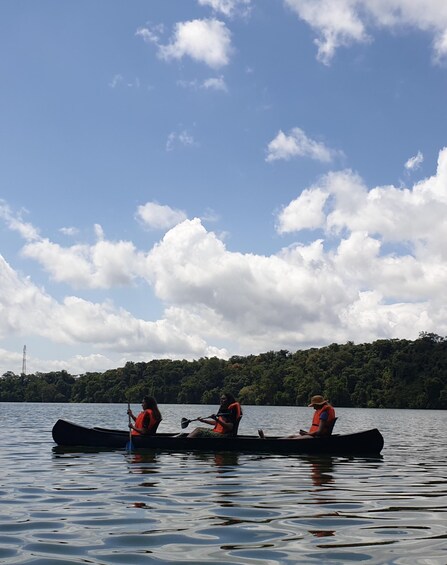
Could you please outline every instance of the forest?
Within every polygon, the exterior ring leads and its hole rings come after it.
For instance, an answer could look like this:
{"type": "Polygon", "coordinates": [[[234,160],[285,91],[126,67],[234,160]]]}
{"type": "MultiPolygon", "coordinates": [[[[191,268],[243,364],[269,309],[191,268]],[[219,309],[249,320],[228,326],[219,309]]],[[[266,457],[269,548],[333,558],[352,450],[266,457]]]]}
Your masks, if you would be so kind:
{"type": "Polygon", "coordinates": [[[336,407],[352,407],[432,409],[447,409],[447,338],[424,332],[414,341],[399,339],[378,340],[372,343],[356,344],[352,342],[290,352],[286,350],[270,351],[256,355],[234,356],[226,360],[213,357],[190,361],[162,359],[145,362],[127,362],[125,366],[100,373],[92,372],[74,376],[65,371],[17,375],[9,371],[0,377],[0,402],[45,402],[104,403],[139,402],[144,394],[154,395],[159,403],[183,404],[218,404],[221,391],[232,392],[242,404],[257,405],[307,405],[312,394],[322,394],[336,407]]]}

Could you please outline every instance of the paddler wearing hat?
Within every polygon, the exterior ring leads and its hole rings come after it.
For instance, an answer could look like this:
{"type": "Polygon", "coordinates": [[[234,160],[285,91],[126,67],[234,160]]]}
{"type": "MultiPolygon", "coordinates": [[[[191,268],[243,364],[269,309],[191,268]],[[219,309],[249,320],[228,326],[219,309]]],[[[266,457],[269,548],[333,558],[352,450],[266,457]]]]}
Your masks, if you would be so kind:
{"type": "Polygon", "coordinates": [[[315,437],[319,437],[330,436],[336,420],[335,411],[334,409],[324,397],[320,395],[316,395],[311,398],[309,406],[315,410],[312,422],[309,431],[300,430],[298,434],[288,436],[289,438],[302,439],[309,439],[315,437]]]}

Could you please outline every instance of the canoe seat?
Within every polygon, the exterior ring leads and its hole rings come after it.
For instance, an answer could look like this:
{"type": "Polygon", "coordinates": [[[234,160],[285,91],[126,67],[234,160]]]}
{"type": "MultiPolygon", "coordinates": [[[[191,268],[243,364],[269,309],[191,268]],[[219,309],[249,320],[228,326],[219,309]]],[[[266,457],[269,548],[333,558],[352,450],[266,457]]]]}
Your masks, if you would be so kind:
{"type": "Polygon", "coordinates": [[[231,435],[233,436],[237,436],[238,434],[238,430],[240,422],[241,418],[242,420],[242,414],[237,420],[234,425],[233,428],[231,435]]]}
{"type": "Polygon", "coordinates": [[[332,435],[333,430],[336,422],[338,418],[337,417],[333,420],[332,424],[328,430],[328,435],[332,435]]]}
{"type": "Polygon", "coordinates": [[[154,426],[151,431],[151,435],[155,435],[157,431],[158,427],[160,424],[161,420],[159,420],[154,426]]]}

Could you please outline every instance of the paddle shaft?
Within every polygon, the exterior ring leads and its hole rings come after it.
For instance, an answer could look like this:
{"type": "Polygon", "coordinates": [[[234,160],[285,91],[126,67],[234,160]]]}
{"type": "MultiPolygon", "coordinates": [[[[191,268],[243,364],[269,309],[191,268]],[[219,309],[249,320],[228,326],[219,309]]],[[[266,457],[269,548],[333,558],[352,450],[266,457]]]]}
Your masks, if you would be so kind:
{"type": "MultiPolygon", "coordinates": [[[[207,419],[215,419],[211,417],[214,415],[210,415],[212,416],[203,417],[199,417],[194,419],[187,420],[189,419],[183,418],[182,417],[181,425],[182,429],[184,429],[192,422],[207,419]]],[[[230,414],[227,412],[222,412],[217,414],[217,416],[227,416],[230,414]]]]}
{"type": "Polygon", "coordinates": [[[132,448],[132,430],[130,427],[131,422],[130,407],[130,402],[128,402],[128,414],[129,432],[129,440],[128,444],[130,451],[132,448]]]}
{"type": "Polygon", "coordinates": [[[210,416],[206,416],[208,417],[200,417],[193,419],[189,419],[191,420],[184,418],[182,419],[181,424],[182,429],[184,429],[192,422],[202,420],[208,418],[210,418],[210,416]]]}

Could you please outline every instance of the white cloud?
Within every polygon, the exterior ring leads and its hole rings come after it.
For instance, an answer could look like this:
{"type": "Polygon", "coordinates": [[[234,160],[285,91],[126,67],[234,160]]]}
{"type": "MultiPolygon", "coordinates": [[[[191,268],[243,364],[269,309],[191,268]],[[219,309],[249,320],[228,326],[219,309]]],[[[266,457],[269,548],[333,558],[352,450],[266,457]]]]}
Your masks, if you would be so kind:
{"type": "Polygon", "coordinates": [[[183,211],[153,202],[149,202],[139,206],[137,210],[136,217],[143,222],[143,224],[152,229],[169,229],[186,219],[187,215],[183,211]]]}
{"type": "Polygon", "coordinates": [[[61,232],[61,233],[67,236],[73,236],[77,234],[78,233],[78,229],[74,227],[63,227],[58,230],[61,232]]]}
{"type": "Polygon", "coordinates": [[[273,140],[268,143],[266,161],[271,162],[277,160],[289,160],[296,157],[305,157],[324,162],[331,162],[335,156],[336,152],[326,147],[323,143],[315,141],[308,137],[303,130],[295,126],[287,136],[281,129],[273,140]]]}
{"type": "Polygon", "coordinates": [[[150,25],[143,27],[138,28],[135,34],[137,37],[141,37],[146,43],[152,43],[158,45],[160,41],[160,37],[164,32],[164,27],[161,23],[157,25],[150,25]]]}
{"type": "Polygon", "coordinates": [[[424,250],[435,249],[446,258],[447,254],[439,243],[447,236],[447,148],[440,151],[437,174],[416,184],[412,189],[389,186],[376,187],[369,190],[359,176],[350,171],[332,172],[326,175],[316,184],[290,203],[279,213],[277,228],[280,233],[298,231],[305,228],[323,228],[327,233],[338,234],[360,231],[379,236],[382,241],[397,243],[411,242],[416,250],[420,245],[424,250]],[[312,221],[306,219],[306,209],[309,209],[309,214],[312,221]]]}
{"type": "Polygon", "coordinates": [[[59,283],[64,282],[75,288],[109,288],[115,286],[129,286],[139,270],[138,265],[141,258],[131,242],[122,241],[118,242],[98,241],[95,245],[79,244],[68,247],[63,247],[46,239],[42,239],[36,242],[26,244],[22,251],[23,256],[37,261],[49,274],[52,280],[59,283]]]}
{"type": "MultiPolygon", "coordinates": [[[[29,365],[32,371],[40,370],[44,371],[65,369],[74,374],[89,370],[98,370],[119,366],[129,359],[149,359],[155,357],[175,357],[194,358],[213,355],[226,356],[226,351],[214,346],[208,346],[203,338],[190,332],[187,328],[179,329],[174,320],[167,318],[152,322],[136,318],[122,308],[115,308],[111,302],[94,303],[76,296],[68,296],[61,302],[57,301],[29,280],[18,275],[0,255],[0,340],[16,335],[27,336],[48,340],[56,350],[59,343],[77,348],[88,346],[106,353],[96,353],[86,356],[77,355],[63,362],[34,359],[29,365]]],[[[0,374],[15,368],[19,360],[18,353],[1,355],[0,374]]]]}
{"type": "Polygon", "coordinates": [[[124,80],[123,76],[120,74],[115,74],[110,83],[109,84],[109,85],[111,88],[115,88],[121,84],[124,80]]]}
{"type": "Polygon", "coordinates": [[[38,230],[35,229],[30,223],[26,222],[22,219],[21,212],[17,215],[13,214],[10,208],[4,201],[0,199],[0,219],[3,219],[9,228],[10,229],[17,232],[25,239],[29,241],[39,239],[40,236],[38,230]]]}
{"type": "Polygon", "coordinates": [[[159,36],[148,28],[141,28],[137,30],[136,35],[142,37],[144,41],[156,44],[159,57],[165,60],[180,59],[186,56],[198,62],[204,63],[212,68],[219,68],[228,64],[232,50],[231,43],[231,33],[224,23],[215,19],[197,19],[192,21],[180,22],[175,25],[174,33],[170,42],[165,45],[161,44],[159,36]]]}
{"type": "Polygon", "coordinates": [[[328,192],[316,188],[312,190],[304,190],[299,197],[292,201],[289,205],[284,208],[278,216],[277,229],[278,233],[285,233],[303,230],[304,229],[316,229],[324,226],[325,218],[323,208],[328,198],[328,192]]]}
{"type": "Polygon", "coordinates": [[[198,0],[200,5],[205,6],[210,6],[215,12],[219,12],[227,17],[231,17],[239,14],[245,16],[249,14],[251,10],[251,0],[198,0]]]}
{"type": "Polygon", "coordinates": [[[227,86],[223,77],[224,76],[219,76],[221,77],[215,77],[204,80],[202,88],[207,89],[214,90],[227,91],[227,86]]]}
{"type": "Polygon", "coordinates": [[[329,64],[338,48],[356,43],[369,41],[375,28],[386,28],[394,31],[404,28],[409,27],[432,34],[433,40],[434,59],[439,61],[445,58],[447,54],[447,3],[443,0],[284,0],[285,4],[295,12],[317,32],[318,36],[315,42],[318,48],[318,59],[325,64],[329,64]]]}
{"type": "MultiPolygon", "coordinates": [[[[321,242],[286,249],[280,255],[267,257],[228,252],[222,242],[212,233],[206,231],[197,219],[180,224],[166,234],[148,257],[156,295],[172,307],[180,327],[192,328],[211,339],[238,341],[241,350],[253,352],[281,346],[295,348],[306,343],[322,343],[352,339],[361,340],[397,336],[416,337],[425,327],[447,329],[445,320],[436,309],[440,306],[445,314],[442,286],[446,283],[447,271],[434,285],[434,267],[430,261],[423,265],[413,257],[380,256],[380,242],[366,235],[352,234],[347,240],[341,240],[337,252],[325,252],[321,242]],[[395,300],[400,287],[403,299],[395,300]]],[[[441,274],[437,267],[436,276],[441,274]]]]}
{"type": "MultiPolygon", "coordinates": [[[[125,309],[116,307],[111,299],[94,302],[74,292],[58,300],[0,260],[0,337],[33,336],[73,348],[91,349],[77,361],[71,357],[76,370],[96,361],[88,355],[100,355],[98,366],[102,367],[109,361],[148,359],[155,357],[190,358],[208,355],[246,354],[273,349],[295,349],[351,340],[358,342],[394,337],[415,339],[421,331],[432,331],[441,335],[447,335],[447,307],[444,301],[447,278],[447,148],[440,152],[436,174],[408,188],[381,186],[369,189],[361,177],[348,170],[328,173],[283,209],[278,216],[278,231],[290,234],[303,229],[319,229],[318,239],[306,245],[298,242],[270,256],[232,252],[218,236],[204,227],[199,219],[181,221],[164,234],[163,238],[147,252],[140,252],[129,242],[110,242],[98,226],[96,232],[100,239],[92,245],[63,247],[49,240],[27,241],[24,248],[25,257],[36,259],[54,280],[80,288],[110,288],[136,280],[147,287],[148,296],[154,293],[164,310],[154,321],[137,318],[125,309]]],[[[157,216],[177,214],[168,207],[141,207],[137,213],[149,223],[157,216]]]]}
{"type": "Polygon", "coordinates": [[[407,160],[407,161],[404,166],[409,171],[411,171],[419,169],[423,161],[424,160],[423,155],[419,150],[418,153],[414,156],[407,160]]]}
{"type": "Polygon", "coordinates": [[[214,90],[227,92],[228,90],[224,77],[222,75],[218,77],[211,77],[200,82],[196,79],[187,81],[183,80],[178,80],[177,83],[180,87],[187,88],[194,90],[202,89],[205,90],[214,90]]]}
{"type": "Polygon", "coordinates": [[[188,147],[196,146],[197,142],[195,141],[193,136],[186,130],[184,130],[177,132],[171,132],[168,136],[166,144],[166,151],[173,151],[176,146],[179,145],[188,147]]]}

